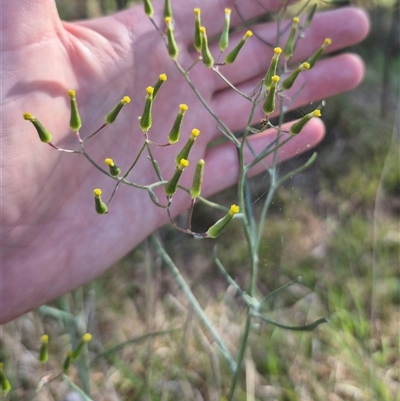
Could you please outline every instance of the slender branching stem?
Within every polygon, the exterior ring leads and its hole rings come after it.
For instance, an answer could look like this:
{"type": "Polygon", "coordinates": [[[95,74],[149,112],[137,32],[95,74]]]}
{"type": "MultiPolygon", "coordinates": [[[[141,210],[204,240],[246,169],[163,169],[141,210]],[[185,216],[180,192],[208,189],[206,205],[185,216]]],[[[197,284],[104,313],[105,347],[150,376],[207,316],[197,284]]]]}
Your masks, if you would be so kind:
{"type": "Polygon", "coordinates": [[[151,237],[151,242],[156,250],[168,268],[183,292],[189,301],[194,311],[207,329],[220,349],[224,357],[227,361],[232,372],[236,372],[237,365],[233,358],[224,341],[210,320],[207,316],[195,297],[190,288],[181,274],[178,268],[172,260],[164,248],[157,236],[153,234],[151,237]]]}

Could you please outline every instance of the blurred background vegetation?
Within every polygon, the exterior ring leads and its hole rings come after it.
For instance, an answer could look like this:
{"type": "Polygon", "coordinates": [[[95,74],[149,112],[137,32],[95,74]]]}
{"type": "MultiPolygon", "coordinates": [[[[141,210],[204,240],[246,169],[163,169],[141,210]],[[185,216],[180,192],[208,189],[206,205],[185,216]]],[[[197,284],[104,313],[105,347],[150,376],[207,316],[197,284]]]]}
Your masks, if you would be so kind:
{"type": "MultiPolygon", "coordinates": [[[[270,316],[284,323],[303,324],[323,315],[331,321],[310,332],[289,332],[262,323],[254,327],[236,400],[267,401],[400,401],[400,361],[400,268],[400,197],[399,80],[400,74],[399,1],[361,0],[356,1],[336,1],[338,5],[354,4],[369,8],[373,29],[365,42],[351,50],[363,56],[367,66],[366,79],[356,90],[328,100],[323,115],[327,128],[326,138],[318,148],[318,161],[305,172],[295,176],[280,189],[265,229],[261,260],[259,288],[264,295],[301,275],[305,285],[294,285],[269,303],[270,316]]],[[[4,326],[1,333],[1,358],[15,390],[8,396],[13,400],[78,400],[77,396],[65,382],[55,381],[37,394],[33,393],[38,381],[58,370],[71,340],[75,342],[86,325],[94,337],[89,356],[92,368],[86,369],[83,362],[72,369],[72,378],[81,388],[90,389],[93,400],[197,400],[222,401],[229,383],[229,372],[207,334],[195,317],[176,284],[145,242],[101,278],[62,298],[52,306],[76,316],[74,325],[67,319],[59,319],[43,307],[4,326]],[[38,369],[37,355],[42,332],[50,333],[52,356],[45,371],[38,369]]],[[[167,226],[161,232],[167,248],[191,285],[197,297],[232,349],[235,350],[246,311],[210,260],[213,243],[188,238],[167,226]]],[[[243,286],[247,281],[245,242],[234,224],[220,242],[220,252],[230,274],[243,286]]],[[[63,19],[88,18],[120,10],[131,5],[129,0],[56,0],[63,19]]],[[[262,174],[251,181],[254,201],[263,197],[268,180],[262,174]]],[[[203,212],[198,207],[196,224],[208,227],[217,217],[203,212]]],[[[228,204],[235,196],[235,188],[215,196],[217,201],[228,204]]],[[[282,172],[301,164],[309,155],[305,155],[280,166],[282,172]]]]}

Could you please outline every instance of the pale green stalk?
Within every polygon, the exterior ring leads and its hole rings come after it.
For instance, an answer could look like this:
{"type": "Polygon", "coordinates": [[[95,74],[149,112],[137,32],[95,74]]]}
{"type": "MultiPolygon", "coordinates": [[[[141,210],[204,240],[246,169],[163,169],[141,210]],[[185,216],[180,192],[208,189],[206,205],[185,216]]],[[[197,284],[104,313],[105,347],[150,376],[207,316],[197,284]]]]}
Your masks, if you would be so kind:
{"type": "Polygon", "coordinates": [[[236,364],[224,342],[222,338],[212,323],[207,316],[194,295],[177,267],[168,254],[158,238],[153,234],[151,237],[151,241],[156,250],[168,268],[188,300],[194,311],[212,336],[219,347],[224,357],[229,364],[231,371],[235,372],[237,368],[236,364]]]}

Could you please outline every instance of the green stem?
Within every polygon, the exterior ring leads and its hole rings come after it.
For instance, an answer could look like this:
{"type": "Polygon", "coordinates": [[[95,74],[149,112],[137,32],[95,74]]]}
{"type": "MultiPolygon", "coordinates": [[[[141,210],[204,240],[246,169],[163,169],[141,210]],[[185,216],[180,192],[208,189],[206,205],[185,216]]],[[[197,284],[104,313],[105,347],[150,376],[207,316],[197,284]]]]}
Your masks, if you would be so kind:
{"type": "Polygon", "coordinates": [[[213,67],[213,71],[217,73],[226,84],[237,93],[241,96],[247,100],[252,101],[252,98],[249,96],[240,91],[218,70],[218,68],[213,67]]]}
{"type": "Polygon", "coordinates": [[[173,60],[176,66],[184,78],[204,107],[214,119],[221,128],[221,133],[225,136],[230,140],[235,143],[236,146],[239,146],[239,142],[237,139],[227,126],[220,119],[213,111],[194,85],[186,72],[180,65],[177,61],[173,60]]]}
{"type": "Polygon", "coordinates": [[[153,234],[151,237],[151,241],[157,252],[169,269],[174,278],[187,298],[191,306],[214,339],[228,363],[232,372],[236,372],[237,366],[222,338],[212,323],[207,316],[181,274],[179,270],[166,251],[157,237],[153,234]]]}
{"type": "Polygon", "coordinates": [[[159,181],[163,181],[160,170],[158,164],[154,158],[152,153],[151,150],[150,146],[146,141],[145,145],[147,149],[149,157],[153,165],[153,167],[159,180],[159,181]]]}
{"type": "Polygon", "coordinates": [[[242,340],[237,354],[236,361],[236,365],[237,367],[234,373],[229,394],[228,397],[228,401],[233,401],[234,394],[237,384],[240,372],[240,368],[243,362],[244,357],[250,332],[251,324],[251,315],[250,310],[247,315],[245,328],[242,336],[242,340]]]}
{"type": "Polygon", "coordinates": [[[84,401],[93,401],[86,393],[72,382],[67,375],[63,374],[62,376],[64,381],[67,382],[68,385],[81,396],[84,401]]]}
{"type": "Polygon", "coordinates": [[[126,178],[130,173],[136,165],[140,157],[146,146],[146,142],[145,141],[141,148],[137,156],[132,164],[128,169],[126,173],[124,174],[123,178],[126,178]]]}

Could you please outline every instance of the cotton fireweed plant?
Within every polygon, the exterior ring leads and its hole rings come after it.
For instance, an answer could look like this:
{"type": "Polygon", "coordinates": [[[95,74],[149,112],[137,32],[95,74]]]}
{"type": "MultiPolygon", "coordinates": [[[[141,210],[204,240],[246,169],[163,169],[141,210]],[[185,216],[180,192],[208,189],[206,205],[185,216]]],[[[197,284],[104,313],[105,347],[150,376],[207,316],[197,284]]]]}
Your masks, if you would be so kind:
{"type": "Polygon", "coordinates": [[[171,223],[176,229],[199,239],[218,237],[234,218],[240,221],[247,242],[250,278],[246,288],[241,288],[228,273],[218,256],[217,246],[213,256],[215,263],[230,286],[234,288],[247,307],[247,315],[237,352],[233,356],[225,342],[203,310],[157,236],[152,236],[152,244],[170,270],[194,310],[213,338],[230,368],[233,377],[227,400],[233,400],[253,321],[260,320],[284,329],[295,330],[311,330],[327,320],[322,318],[306,326],[288,326],[272,320],[263,314],[263,305],[273,296],[299,280],[287,284],[261,299],[256,296],[256,286],[258,274],[259,252],[265,220],[275,192],[284,181],[306,168],[315,160],[315,154],[302,166],[282,176],[278,175],[277,162],[278,149],[301,132],[305,125],[313,118],[321,116],[321,106],[305,115],[285,132],[282,127],[285,112],[289,109],[296,95],[289,97],[285,92],[291,89],[299,75],[313,67],[320,56],[331,41],[327,37],[316,52],[292,70],[289,66],[298,42],[305,34],[312,21],[316,6],[312,6],[305,18],[296,17],[286,26],[282,23],[283,13],[278,14],[277,33],[273,56],[263,78],[250,94],[241,93],[224,75],[224,66],[234,63],[241,56],[240,51],[253,36],[252,30],[246,31],[240,41],[232,46],[228,53],[231,9],[220,10],[225,16],[219,43],[220,55],[210,53],[206,28],[202,25],[200,8],[195,8],[193,15],[193,44],[198,56],[192,65],[185,69],[179,61],[179,47],[175,39],[174,31],[180,27],[175,24],[170,1],[165,1],[163,26],[158,26],[153,18],[154,11],[150,0],[144,0],[144,10],[163,40],[171,60],[188,86],[195,94],[204,108],[210,113],[222,135],[234,144],[237,149],[240,170],[237,197],[229,207],[218,205],[205,199],[201,195],[203,176],[206,166],[204,160],[191,160],[190,154],[201,131],[194,126],[190,133],[180,132],[186,114],[191,112],[185,102],[179,105],[174,122],[169,131],[165,133],[165,143],[157,143],[152,140],[153,105],[157,100],[157,95],[168,82],[167,75],[161,71],[157,81],[148,83],[144,96],[143,111],[138,118],[138,127],[142,132],[142,146],[127,170],[123,171],[118,165],[118,161],[108,157],[101,163],[96,162],[85,149],[85,142],[94,137],[105,127],[114,123],[123,109],[129,107],[130,100],[128,96],[123,97],[105,117],[99,129],[83,139],[79,132],[82,124],[78,108],[76,93],[72,89],[68,91],[71,106],[70,125],[80,146],[79,150],[62,149],[54,143],[51,134],[39,120],[30,113],[26,113],[22,116],[32,123],[42,141],[58,151],[80,154],[111,180],[115,181],[114,189],[105,197],[100,187],[93,189],[94,207],[99,216],[112,212],[112,201],[119,187],[123,185],[146,191],[155,207],[165,209],[171,223]],[[219,116],[209,106],[190,79],[190,71],[195,68],[209,68],[233,90],[251,104],[251,110],[243,124],[245,128],[239,138],[219,116]],[[260,216],[254,219],[247,182],[250,170],[272,154],[272,165],[264,168],[271,179],[260,216]],[[204,232],[192,231],[192,219],[194,207],[197,202],[203,202],[209,207],[224,210],[224,215],[204,232]],[[262,130],[271,129],[276,131],[276,138],[260,152],[255,151],[248,140],[251,135],[261,131],[252,125],[255,111],[261,107],[265,116],[259,125],[262,130]],[[175,164],[175,171],[171,176],[165,177],[152,151],[156,147],[171,147],[176,147],[176,158],[170,162],[175,164]],[[147,157],[158,178],[155,182],[140,184],[130,180],[130,175],[142,157],[147,157]],[[183,227],[177,225],[170,210],[177,192],[186,192],[188,196],[188,224],[183,227]],[[191,187],[181,186],[180,179],[189,163],[197,163],[191,187]],[[277,111],[281,114],[278,122],[275,126],[269,117],[277,111]],[[252,160],[246,162],[244,155],[245,148],[249,149],[253,156],[252,160]],[[156,195],[156,188],[163,188],[164,196],[156,195]],[[283,44],[282,35],[288,30],[288,37],[283,44]]]}

